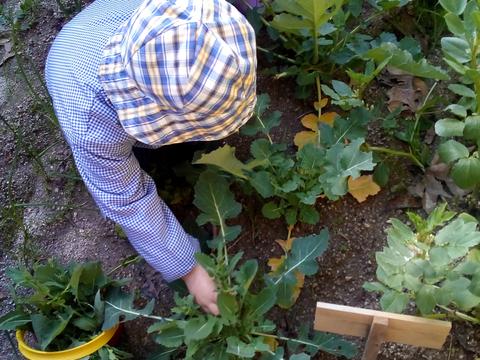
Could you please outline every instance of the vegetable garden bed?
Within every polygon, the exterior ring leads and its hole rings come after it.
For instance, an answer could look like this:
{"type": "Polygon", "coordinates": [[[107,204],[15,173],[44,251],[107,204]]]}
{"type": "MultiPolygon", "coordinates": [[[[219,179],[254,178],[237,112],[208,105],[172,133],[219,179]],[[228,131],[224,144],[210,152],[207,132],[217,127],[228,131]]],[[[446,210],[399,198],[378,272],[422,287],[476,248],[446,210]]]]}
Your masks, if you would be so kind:
{"type": "MultiPolygon", "coordinates": [[[[476,221],[479,203],[480,163],[477,150],[480,143],[480,71],[477,64],[480,26],[480,10],[476,1],[386,0],[351,0],[299,1],[277,0],[261,2],[261,6],[246,13],[258,32],[258,102],[255,117],[238,133],[195,154],[192,164],[181,164],[172,172],[158,165],[159,157],[149,158],[147,166],[158,183],[159,192],[183,222],[194,218],[210,232],[208,256],[198,259],[217,276],[226,330],[221,345],[207,342],[211,333],[196,339],[182,333],[184,326],[192,328],[203,321],[215,333],[216,322],[196,312],[190,303],[182,302],[177,314],[191,325],[153,325],[157,343],[173,347],[203,340],[202,349],[211,353],[223,345],[228,356],[254,357],[255,351],[267,359],[280,350],[262,346],[275,337],[287,355],[313,353],[313,359],[332,359],[335,352],[318,338],[308,338],[302,325],[311,330],[317,301],[455,320],[453,331],[441,351],[386,344],[379,359],[475,359],[480,357],[480,235],[476,221]],[[243,311],[251,311],[261,295],[276,300],[258,315],[276,323],[275,332],[268,321],[248,330],[249,336],[237,337],[227,331],[237,321],[243,311]],[[241,252],[240,274],[224,268],[241,252]],[[162,332],[184,336],[180,342],[162,339],[162,332]],[[216,198],[222,199],[220,216],[211,209],[216,198]],[[250,285],[253,260],[258,262],[257,278],[250,285]],[[324,344],[313,350],[301,342],[324,344]],[[311,249],[313,258],[304,257],[305,249],[311,249]],[[285,338],[298,339],[287,345],[285,338]]],[[[145,322],[126,323],[126,331],[136,335],[127,346],[137,359],[145,356],[138,346],[147,337],[145,322]]],[[[355,346],[363,347],[359,339],[348,339],[354,346],[337,339],[343,347],[339,353],[353,358],[355,346]]],[[[41,35],[42,26],[33,27],[20,35],[28,39],[41,35]]],[[[172,300],[160,305],[162,316],[167,316],[172,300]]],[[[180,357],[193,350],[191,345],[178,352],[180,357]]]]}

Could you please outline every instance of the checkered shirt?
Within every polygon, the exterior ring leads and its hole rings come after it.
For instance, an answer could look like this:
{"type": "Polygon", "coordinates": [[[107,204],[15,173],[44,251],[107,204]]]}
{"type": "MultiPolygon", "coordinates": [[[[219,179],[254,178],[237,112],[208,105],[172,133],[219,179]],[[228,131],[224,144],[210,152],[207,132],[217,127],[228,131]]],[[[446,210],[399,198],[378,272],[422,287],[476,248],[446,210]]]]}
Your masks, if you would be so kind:
{"type": "MultiPolygon", "coordinates": [[[[138,145],[138,138],[133,137],[120,122],[117,110],[99,81],[98,70],[103,60],[103,51],[116,31],[134,16],[138,8],[146,6],[143,0],[96,0],[66,25],[55,39],[48,56],[46,67],[46,82],[64,135],[71,148],[78,169],[87,187],[104,215],[121,225],[133,246],[168,282],[188,274],[195,264],[194,254],[199,251],[198,241],[186,233],[168,207],[158,196],[154,182],[140,167],[132,152],[132,147],[138,145]]],[[[182,137],[182,131],[172,130],[176,136],[161,136],[153,142],[156,147],[170,143],[188,140],[206,140],[211,138],[207,135],[220,124],[208,123],[202,128],[193,126],[190,137],[182,137]]],[[[220,137],[240,126],[240,122],[226,128],[225,133],[215,131],[215,137],[220,137]]],[[[244,107],[245,117],[250,110],[244,107]]],[[[177,99],[173,92],[173,102],[177,99]]],[[[229,106],[235,107],[234,101],[229,106]]]]}

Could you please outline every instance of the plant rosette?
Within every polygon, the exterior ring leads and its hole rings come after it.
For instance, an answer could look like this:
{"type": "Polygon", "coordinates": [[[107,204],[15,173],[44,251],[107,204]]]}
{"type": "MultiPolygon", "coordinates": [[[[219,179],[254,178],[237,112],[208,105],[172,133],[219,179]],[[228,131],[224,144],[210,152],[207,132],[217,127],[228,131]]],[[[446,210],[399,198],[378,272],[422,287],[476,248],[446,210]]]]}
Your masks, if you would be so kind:
{"type": "Polygon", "coordinates": [[[447,315],[454,318],[468,321],[475,324],[480,324],[480,248],[480,233],[477,220],[466,213],[457,214],[446,210],[446,204],[439,206],[425,219],[414,213],[407,213],[409,220],[414,225],[415,230],[395,218],[390,220],[391,225],[387,230],[387,245],[383,250],[376,253],[377,269],[376,273],[378,281],[364,284],[365,290],[383,293],[379,303],[384,311],[395,312],[403,312],[411,300],[423,316],[445,317],[447,315]]]}
{"type": "MultiPolygon", "coordinates": [[[[92,360],[115,360],[131,358],[131,355],[107,345],[117,331],[121,316],[105,307],[105,300],[122,293],[121,288],[128,280],[112,280],[103,271],[99,262],[74,263],[67,266],[60,265],[53,259],[44,264],[34,264],[32,271],[22,267],[8,269],[7,273],[13,284],[11,291],[16,309],[0,317],[0,330],[16,330],[20,353],[30,360],[43,359],[60,359],[65,360],[86,358],[92,360]]],[[[128,294],[127,297],[133,301],[133,295],[128,294]]],[[[153,303],[148,305],[153,308],[153,303]]]]}

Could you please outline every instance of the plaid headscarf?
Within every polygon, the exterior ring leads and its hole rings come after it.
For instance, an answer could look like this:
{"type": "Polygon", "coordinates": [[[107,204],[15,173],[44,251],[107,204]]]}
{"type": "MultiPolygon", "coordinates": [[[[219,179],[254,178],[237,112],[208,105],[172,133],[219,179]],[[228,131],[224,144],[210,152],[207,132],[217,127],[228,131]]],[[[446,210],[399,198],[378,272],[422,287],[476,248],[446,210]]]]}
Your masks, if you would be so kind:
{"type": "Polygon", "coordinates": [[[141,142],[151,145],[163,145],[188,141],[213,140],[223,138],[235,131],[251,117],[256,99],[256,49],[254,31],[243,15],[225,0],[147,0],[111,38],[104,51],[104,56],[99,68],[99,79],[106,93],[116,110],[121,123],[126,132],[141,142]]]}

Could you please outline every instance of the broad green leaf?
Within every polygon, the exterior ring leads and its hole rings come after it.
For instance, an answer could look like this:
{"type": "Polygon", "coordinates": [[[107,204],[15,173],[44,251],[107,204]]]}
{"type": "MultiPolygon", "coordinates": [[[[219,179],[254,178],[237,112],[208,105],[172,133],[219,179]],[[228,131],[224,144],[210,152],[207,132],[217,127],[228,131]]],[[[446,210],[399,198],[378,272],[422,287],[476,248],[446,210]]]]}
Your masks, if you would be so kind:
{"type": "Polygon", "coordinates": [[[347,185],[348,176],[355,178],[361,175],[361,171],[369,171],[373,170],[374,166],[372,154],[363,152],[360,149],[364,139],[360,138],[354,140],[346,146],[339,143],[333,146],[327,151],[326,156],[327,163],[325,167],[325,173],[321,175],[320,179],[324,184],[324,190],[327,197],[333,199],[346,194],[348,190],[347,185]]]}
{"type": "Polygon", "coordinates": [[[221,291],[219,295],[218,293],[217,303],[222,319],[226,320],[228,323],[232,323],[236,322],[237,318],[237,314],[239,310],[239,306],[236,300],[235,296],[221,291]]]}
{"type": "Polygon", "coordinates": [[[345,83],[341,81],[336,80],[332,80],[332,84],[333,88],[337,94],[338,93],[341,96],[346,96],[344,97],[352,96],[353,94],[353,92],[351,88],[345,83]]]}
{"type": "Polygon", "coordinates": [[[289,207],[285,212],[284,216],[286,221],[287,225],[295,225],[297,222],[298,209],[295,207],[289,207]]]}
{"type": "Polygon", "coordinates": [[[466,158],[469,156],[469,150],[462,144],[454,140],[449,140],[439,146],[438,151],[440,157],[442,161],[448,164],[455,161],[459,159],[466,158]]]}
{"type": "Polygon", "coordinates": [[[473,277],[472,276],[472,280],[468,289],[473,295],[480,297],[480,271],[477,271],[473,277]]]}
{"type": "Polygon", "coordinates": [[[268,93],[257,94],[257,101],[255,105],[254,113],[259,116],[262,116],[264,113],[270,106],[271,99],[268,93]]]}
{"type": "Polygon", "coordinates": [[[31,316],[33,330],[38,341],[38,344],[41,350],[45,350],[48,346],[56,337],[62,333],[68,324],[73,314],[73,310],[69,306],[65,312],[51,318],[49,318],[41,314],[35,314],[31,316]]]}
{"type": "Polygon", "coordinates": [[[480,116],[470,116],[465,119],[465,126],[463,134],[465,138],[465,139],[477,141],[480,140],[480,116]]]}
{"type": "Polygon", "coordinates": [[[76,318],[71,321],[72,324],[80,329],[87,331],[93,332],[95,331],[97,327],[97,322],[93,319],[85,316],[83,317],[76,318]]]}
{"type": "Polygon", "coordinates": [[[318,223],[320,219],[320,216],[317,210],[312,206],[306,205],[302,205],[300,208],[299,218],[301,222],[308,224],[314,225],[318,223]]]}
{"type": "Polygon", "coordinates": [[[440,80],[447,80],[450,78],[443,69],[431,65],[424,59],[417,62],[408,51],[399,49],[394,43],[382,43],[379,47],[369,50],[362,57],[369,59],[373,59],[377,64],[381,63],[390,57],[388,64],[393,67],[397,68],[413,75],[420,77],[432,78],[440,80]]]}
{"type": "Polygon", "coordinates": [[[223,242],[232,240],[237,237],[241,228],[237,227],[226,226],[225,221],[237,216],[241,211],[241,205],[235,201],[233,193],[230,190],[227,181],[217,173],[209,170],[201,174],[195,186],[195,195],[193,203],[201,212],[197,219],[197,224],[202,225],[209,222],[220,227],[219,240],[223,242]]]}
{"type": "Polygon", "coordinates": [[[460,116],[458,117],[465,118],[467,115],[467,110],[464,106],[457,104],[452,104],[448,106],[447,106],[445,110],[449,111],[455,115],[460,116]]]}
{"type": "Polygon", "coordinates": [[[200,265],[211,275],[214,275],[216,270],[216,265],[214,259],[210,256],[204,253],[195,253],[195,258],[200,265]]]}
{"type": "Polygon", "coordinates": [[[269,219],[276,219],[280,217],[281,217],[284,212],[283,208],[281,207],[276,203],[272,201],[271,201],[264,204],[261,211],[262,211],[263,216],[264,216],[269,219]]]}
{"type": "Polygon", "coordinates": [[[249,179],[245,173],[249,168],[235,157],[235,148],[227,144],[209,153],[202,155],[199,160],[192,162],[196,164],[215,165],[224,171],[229,173],[239,178],[244,179],[249,179]]]}
{"type": "Polygon", "coordinates": [[[125,321],[133,320],[134,319],[141,315],[149,315],[152,313],[154,306],[154,298],[142,309],[135,309],[133,304],[134,300],[134,293],[124,293],[119,288],[113,289],[107,294],[105,304],[105,319],[102,328],[103,331],[107,330],[118,324],[121,318],[125,321]]]}
{"type": "Polygon", "coordinates": [[[383,311],[399,313],[403,312],[407,305],[408,304],[409,298],[407,294],[395,291],[390,291],[383,293],[385,294],[381,297],[380,304],[383,311]]]}
{"type": "Polygon", "coordinates": [[[362,285],[362,286],[366,291],[373,292],[384,292],[388,290],[388,288],[382,284],[378,282],[367,282],[362,285]]]}
{"type": "Polygon", "coordinates": [[[438,136],[447,137],[458,136],[462,136],[464,131],[465,123],[461,121],[454,119],[448,118],[438,120],[435,124],[435,131],[438,136]]]}
{"type": "Polygon", "coordinates": [[[448,84],[448,89],[455,93],[455,94],[469,98],[475,98],[476,96],[475,92],[470,88],[462,84],[450,84],[449,86],[448,84]]]}
{"type": "Polygon", "coordinates": [[[445,227],[439,231],[435,237],[435,244],[443,246],[448,245],[444,248],[448,251],[450,257],[454,259],[467,255],[469,248],[478,245],[480,242],[480,232],[477,231],[477,224],[473,222],[464,222],[461,218],[457,218],[445,227]]]}
{"type": "Polygon", "coordinates": [[[462,188],[467,189],[472,187],[476,185],[480,182],[480,161],[478,158],[474,158],[470,157],[461,159],[456,163],[454,165],[451,172],[451,176],[457,185],[462,188]]]}
{"type": "Polygon", "coordinates": [[[300,238],[296,238],[293,243],[291,251],[285,262],[287,271],[282,276],[282,277],[294,271],[299,271],[306,275],[314,275],[318,270],[318,264],[316,259],[323,254],[323,253],[327,248],[329,235],[328,230],[324,229],[317,235],[312,235],[300,238]]]}
{"type": "Polygon", "coordinates": [[[316,38],[321,28],[329,19],[331,19],[340,8],[344,0],[326,0],[322,1],[310,0],[299,0],[295,1],[285,0],[275,0],[273,4],[273,9],[278,13],[283,13],[275,16],[271,25],[281,31],[292,33],[301,34],[306,31],[311,34],[314,34],[316,38]]]}
{"type": "Polygon", "coordinates": [[[459,36],[464,34],[465,32],[465,28],[463,23],[459,16],[456,16],[458,15],[451,13],[449,13],[444,16],[448,28],[454,35],[459,36]]]}
{"type": "Polygon", "coordinates": [[[209,336],[218,320],[215,316],[209,316],[207,317],[199,317],[191,319],[187,321],[184,329],[185,341],[187,343],[196,340],[200,340],[205,338],[209,336]]]}
{"type": "Polygon", "coordinates": [[[293,15],[284,13],[282,14],[276,15],[273,19],[271,23],[274,28],[282,32],[284,32],[297,35],[301,35],[303,30],[310,27],[311,23],[309,21],[305,20],[293,15]]]}
{"type": "Polygon", "coordinates": [[[382,162],[378,164],[377,165],[374,170],[373,179],[378,185],[382,187],[386,186],[389,180],[390,174],[390,168],[383,162],[382,162]]]}
{"type": "Polygon", "coordinates": [[[274,189],[272,185],[272,181],[270,177],[270,173],[266,171],[261,171],[257,172],[254,172],[249,179],[250,183],[260,195],[264,198],[268,198],[274,195],[274,189]]]}
{"type": "Polygon", "coordinates": [[[452,294],[453,296],[453,300],[460,309],[460,310],[465,311],[469,311],[476,307],[480,305],[480,296],[477,296],[473,294],[469,291],[468,290],[464,290],[464,291],[453,292],[452,294]]]}
{"type": "Polygon", "coordinates": [[[425,315],[431,314],[436,305],[435,294],[435,288],[432,286],[426,285],[421,287],[419,291],[416,293],[416,297],[415,301],[417,306],[422,314],[425,315]]]}
{"type": "Polygon", "coordinates": [[[429,254],[430,260],[433,266],[441,268],[446,265],[452,260],[448,253],[448,252],[445,248],[441,247],[434,247],[430,249],[429,254]]]}
{"type": "Polygon", "coordinates": [[[173,323],[168,323],[160,332],[155,333],[154,337],[154,341],[159,344],[163,346],[171,348],[173,347],[177,347],[181,346],[185,338],[184,334],[184,330],[179,328],[173,323]]]}
{"type": "Polygon", "coordinates": [[[462,75],[466,75],[467,71],[469,71],[470,68],[467,66],[453,59],[449,59],[444,57],[443,59],[453,70],[462,75]]]}
{"type": "Polygon", "coordinates": [[[234,273],[235,278],[239,286],[239,292],[242,297],[246,295],[255,277],[258,270],[258,262],[254,259],[249,259],[243,264],[238,271],[234,273]]]}
{"type": "Polygon", "coordinates": [[[258,319],[267,312],[275,305],[276,301],[276,289],[271,286],[265,288],[259,293],[256,295],[249,293],[246,298],[246,302],[248,305],[248,312],[249,316],[253,319],[258,319]]]}
{"type": "Polygon", "coordinates": [[[275,111],[267,116],[260,116],[255,114],[253,118],[245,125],[241,129],[241,133],[245,135],[251,136],[255,136],[259,132],[266,135],[269,134],[272,129],[280,124],[282,113],[278,111],[275,111]]]}
{"type": "MultiPolygon", "coordinates": [[[[310,337],[309,334],[308,327],[302,326],[299,332],[298,339],[305,343],[304,352],[308,353],[310,356],[314,356],[320,351],[329,353],[338,356],[342,356],[350,359],[356,356],[358,350],[355,344],[344,340],[339,336],[316,331],[310,337]]],[[[291,348],[292,343],[289,343],[289,348],[291,348]]]]}
{"type": "Polygon", "coordinates": [[[80,279],[80,277],[83,271],[83,266],[80,264],[76,264],[72,272],[69,284],[70,290],[73,295],[78,299],[78,291],[80,279]]]}
{"type": "Polygon", "coordinates": [[[14,310],[0,317],[0,330],[16,330],[31,322],[30,315],[24,313],[18,310],[14,310]]]}
{"type": "Polygon", "coordinates": [[[439,0],[439,2],[443,8],[449,12],[454,14],[457,15],[461,15],[464,11],[466,7],[467,3],[467,0],[439,0]]]}
{"type": "Polygon", "coordinates": [[[237,356],[240,358],[253,358],[255,354],[255,348],[252,344],[248,344],[241,341],[238,337],[234,336],[231,336],[227,338],[227,353],[237,356]]]}
{"type": "Polygon", "coordinates": [[[467,41],[461,38],[457,37],[443,37],[441,40],[442,49],[445,55],[450,58],[462,64],[469,62],[471,58],[471,51],[470,46],[467,41]]]}

